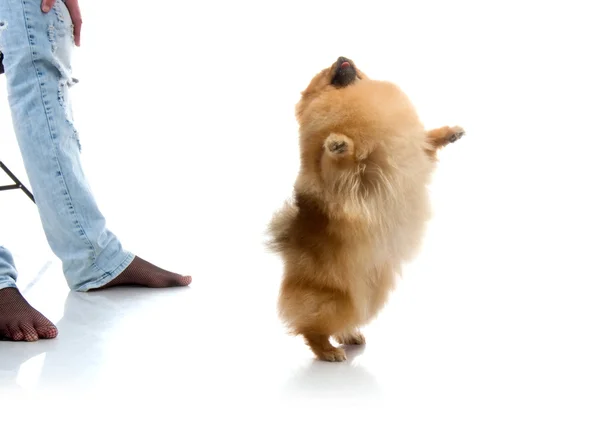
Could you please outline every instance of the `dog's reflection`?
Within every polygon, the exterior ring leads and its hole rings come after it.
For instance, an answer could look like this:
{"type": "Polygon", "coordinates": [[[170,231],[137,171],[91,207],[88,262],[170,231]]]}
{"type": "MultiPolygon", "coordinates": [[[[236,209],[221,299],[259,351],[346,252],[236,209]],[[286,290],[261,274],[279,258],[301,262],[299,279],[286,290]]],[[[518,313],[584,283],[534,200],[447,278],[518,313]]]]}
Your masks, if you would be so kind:
{"type": "Polygon", "coordinates": [[[293,375],[284,388],[284,395],[292,397],[319,398],[329,397],[342,398],[376,398],[381,394],[377,379],[358,362],[366,346],[344,346],[347,357],[347,361],[340,363],[323,362],[315,359],[306,366],[293,375]]]}

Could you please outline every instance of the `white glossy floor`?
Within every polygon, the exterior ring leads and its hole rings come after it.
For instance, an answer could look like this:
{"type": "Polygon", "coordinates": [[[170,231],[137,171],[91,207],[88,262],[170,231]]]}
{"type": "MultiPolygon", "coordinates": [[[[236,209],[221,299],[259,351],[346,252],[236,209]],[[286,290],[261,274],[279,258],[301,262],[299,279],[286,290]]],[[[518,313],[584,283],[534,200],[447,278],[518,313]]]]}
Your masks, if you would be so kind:
{"type": "MultiPolygon", "coordinates": [[[[195,276],[190,288],[167,290],[120,289],[88,294],[69,293],[61,275],[60,265],[48,249],[32,202],[15,191],[0,194],[0,241],[15,253],[23,294],[60,328],[58,339],[30,344],[0,342],[1,428],[141,426],[154,423],[167,427],[299,427],[514,428],[597,428],[600,424],[600,246],[598,97],[597,28],[586,2],[573,2],[560,8],[543,2],[421,2],[415,7],[392,10],[389,3],[299,3],[167,4],[113,1],[83,2],[83,47],[77,51],[75,70],[80,82],[73,91],[86,171],[111,227],[133,252],[166,268],[195,276]],[[289,194],[297,168],[296,127],[292,110],[300,92],[314,74],[341,55],[351,57],[371,77],[394,80],[411,96],[427,126],[462,124],[468,136],[444,152],[430,192],[435,210],[420,257],[410,265],[383,314],[365,330],[368,345],[342,364],[317,363],[300,339],[287,336],[274,312],[282,264],[263,250],[263,232],[271,214],[289,194]]],[[[3,161],[25,178],[5,101],[0,104],[0,151],[3,161]]],[[[4,78],[0,78],[0,99],[6,99],[4,78]]]]}

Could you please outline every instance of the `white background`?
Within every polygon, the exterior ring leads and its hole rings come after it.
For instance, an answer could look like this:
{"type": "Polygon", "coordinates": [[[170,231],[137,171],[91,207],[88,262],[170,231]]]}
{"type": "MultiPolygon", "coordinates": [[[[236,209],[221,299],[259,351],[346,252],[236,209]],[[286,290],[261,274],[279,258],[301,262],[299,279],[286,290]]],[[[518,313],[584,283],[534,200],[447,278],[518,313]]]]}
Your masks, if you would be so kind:
{"type": "MultiPolygon", "coordinates": [[[[61,275],[60,264],[48,250],[33,204],[16,191],[0,194],[0,241],[15,253],[25,296],[60,327],[59,339],[32,344],[0,343],[0,394],[4,396],[2,428],[33,427],[35,420],[64,427],[164,421],[168,427],[261,427],[273,422],[282,427],[324,427],[337,424],[349,427],[466,428],[597,428],[600,424],[600,233],[599,184],[599,33],[593,1],[316,2],[82,1],[84,27],[73,70],[81,82],[73,88],[75,119],[82,139],[84,167],[110,227],[133,252],[166,268],[195,276],[190,288],[165,291],[117,290],[92,294],[70,294],[61,275]],[[462,125],[468,135],[444,151],[430,191],[435,211],[419,258],[411,264],[381,317],[365,330],[368,345],[345,364],[316,363],[301,339],[287,336],[274,312],[282,264],[262,247],[266,222],[291,191],[298,165],[294,104],[312,76],[342,55],[352,58],[370,77],[396,81],[414,101],[426,126],[462,125]]],[[[0,103],[0,155],[19,177],[25,177],[11,125],[7,102],[0,103]]],[[[4,78],[0,78],[0,98],[6,99],[4,78]]]]}

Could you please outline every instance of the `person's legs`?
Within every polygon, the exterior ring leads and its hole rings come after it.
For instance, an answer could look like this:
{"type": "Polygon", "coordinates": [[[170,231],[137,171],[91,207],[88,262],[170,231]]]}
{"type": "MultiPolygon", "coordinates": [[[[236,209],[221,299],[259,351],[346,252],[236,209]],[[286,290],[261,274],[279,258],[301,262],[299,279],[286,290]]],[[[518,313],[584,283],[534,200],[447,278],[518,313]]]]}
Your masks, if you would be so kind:
{"type": "Polygon", "coordinates": [[[41,11],[41,0],[3,0],[0,7],[0,18],[5,27],[0,37],[8,88],[8,94],[15,132],[48,241],[52,250],[62,262],[67,283],[72,290],[85,291],[109,283],[130,264],[134,256],[123,249],[120,242],[106,227],[105,220],[98,207],[82,170],[79,154],[80,149],[69,100],[69,88],[77,82],[71,75],[70,58],[73,47],[71,23],[68,11],[62,1],[57,1],[53,10],[46,14],[41,11]]]}
{"type": "Polygon", "coordinates": [[[4,246],[0,246],[0,290],[5,288],[12,287],[16,287],[17,272],[12,255],[4,246]]]}
{"type": "Polygon", "coordinates": [[[52,250],[62,262],[64,275],[70,288],[76,291],[87,291],[98,288],[126,284],[135,284],[153,287],[178,286],[189,285],[191,279],[161,269],[124,250],[118,238],[108,229],[83,172],[79,155],[80,143],[74,124],[69,95],[70,87],[77,82],[71,74],[70,57],[74,46],[71,20],[67,8],[61,0],[57,1],[53,9],[45,15],[41,10],[41,0],[1,0],[0,5],[0,50],[4,55],[3,63],[7,80],[8,96],[15,132],[46,236],[52,250]]]}

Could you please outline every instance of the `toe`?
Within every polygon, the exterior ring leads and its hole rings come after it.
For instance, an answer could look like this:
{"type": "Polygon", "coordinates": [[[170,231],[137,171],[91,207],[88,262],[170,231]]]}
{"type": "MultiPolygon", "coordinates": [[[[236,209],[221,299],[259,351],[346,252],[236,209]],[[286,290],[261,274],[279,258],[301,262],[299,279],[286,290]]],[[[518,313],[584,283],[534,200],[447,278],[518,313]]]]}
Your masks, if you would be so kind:
{"type": "Polygon", "coordinates": [[[22,322],[19,326],[21,331],[23,335],[23,340],[30,342],[33,341],[37,341],[39,338],[38,334],[33,324],[23,323],[22,322]]]}
{"type": "Polygon", "coordinates": [[[165,278],[164,282],[162,282],[161,286],[188,286],[191,282],[192,279],[191,276],[184,276],[176,274],[171,274],[165,278]]]}
{"type": "Polygon", "coordinates": [[[7,327],[8,337],[14,341],[23,341],[25,336],[17,324],[12,324],[7,327]]]}
{"type": "Polygon", "coordinates": [[[55,338],[58,334],[58,330],[55,326],[50,324],[51,325],[37,326],[36,327],[37,334],[40,339],[51,339],[55,338]]]}

